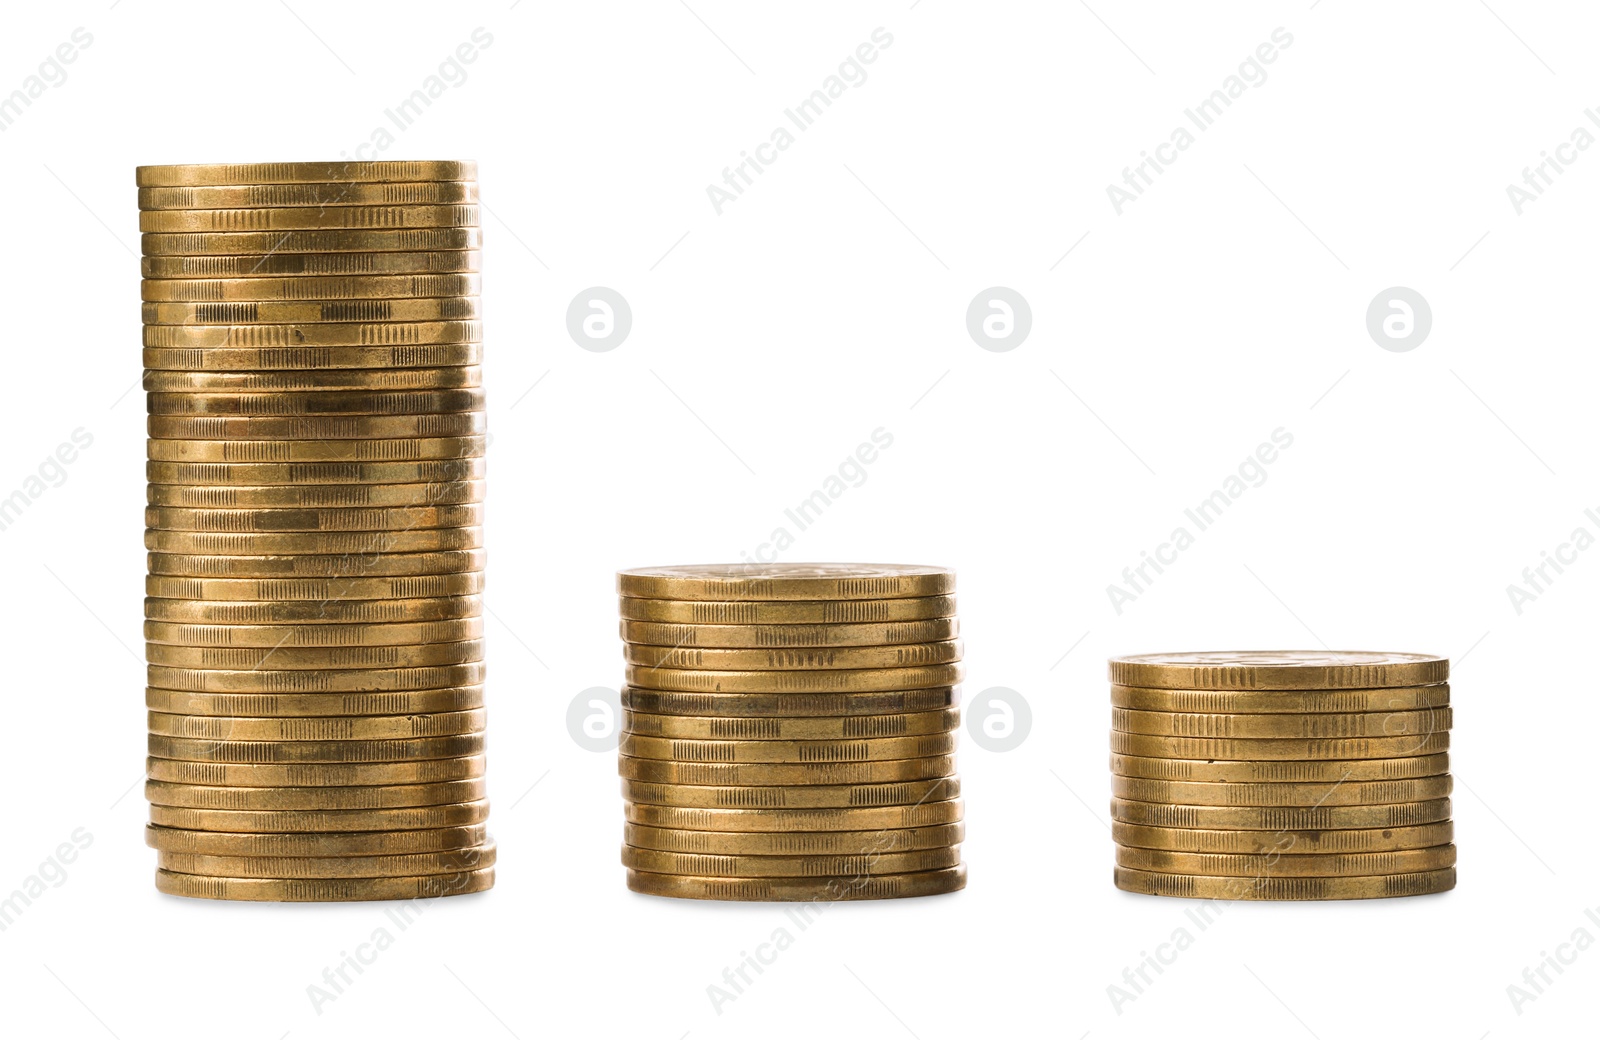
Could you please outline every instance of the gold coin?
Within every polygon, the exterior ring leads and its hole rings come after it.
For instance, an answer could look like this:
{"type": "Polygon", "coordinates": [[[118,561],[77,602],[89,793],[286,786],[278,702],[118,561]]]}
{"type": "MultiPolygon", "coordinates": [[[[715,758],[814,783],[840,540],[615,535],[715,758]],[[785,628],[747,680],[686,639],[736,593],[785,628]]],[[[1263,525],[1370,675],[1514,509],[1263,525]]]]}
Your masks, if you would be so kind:
{"type": "Polygon", "coordinates": [[[305,207],[369,205],[396,206],[469,204],[478,202],[477,182],[431,180],[416,182],[305,182],[290,184],[245,184],[184,187],[143,187],[138,190],[139,209],[178,209],[182,210],[236,208],[305,207]]]}
{"type": "Polygon", "coordinates": [[[207,855],[263,857],[317,857],[410,854],[468,849],[482,845],[487,839],[486,826],[479,824],[426,830],[338,833],[316,832],[274,834],[201,831],[152,826],[146,826],[146,844],[160,852],[207,855]]]}
{"type": "Polygon", "coordinates": [[[1449,703],[1449,687],[1446,682],[1435,685],[1358,690],[1232,691],[1167,690],[1115,685],[1111,687],[1111,703],[1116,707],[1144,711],[1199,713],[1348,713],[1410,711],[1446,707],[1449,703]]]}
{"type": "Polygon", "coordinates": [[[1386,852],[1446,845],[1454,840],[1453,822],[1443,822],[1407,827],[1302,831],[1267,831],[1148,827],[1122,823],[1113,823],[1113,837],[1120,846],[1212,854],[1257,855],[1271,853],[1282,855],[1335,855],[1386,852]]]}
{"type": "Polygon", "coordinates": [[[150,416],[147,421],[149,437],[157,439],[246,441],[253,440],[393,440],[476,437],[487,434],[487,417],[483,411],[390,416],[257,417],[239,416],[150,416]]]}
{"type": "Polygon", "coordinates": [[[383,740],[266,741],[234,741],[173,737],[151,734],[146,738],[150,756],[186,761],[246,764],[321,764],[401,762],[477,755],[483,751],[485,742],[482,733],[444,737],[383,740]]]}
{"type": "Polygon", "coordinates": [[[150,507],[145,510],[146,527],[175,531],[234,533],[350,532],[369,535],[392,531],[407,532],[420,528],[474,527],[483,523],[482,504],[467,504],[418,507],[323,509],[318,508],[198,509],[167,507],[150,507]]]}
{"type": "Polygon", "coordinates": [[[625,620],[678,624],[747,626],[800,624],[821,625],[890,623],[954,617],[956,610],[955,596],[941,595],[899,599],[838,600],[769,602],[698,601],[620,597],[620,615],[625,620]]]}
{"type": "Polygon", "coordinates": [[[148,233],[240,233],[272,231],[340,229],[386,230],[393,229],[476,227],[480,224],[479,206],[474,205],[346,206],[341,207],[200,209],[194,210],[143,210],[139,217],[140,232],[148,233]]]}
{"type": "Polygon", "coordinates": [[[157,869],[156,888],[165,894],[207,899],[288,902],[326,902],[407,899],[450,896],[485,891],[493,887],[496,872],[491,866],[480,870],[415,877],[320,879],[283,879],[231,878],[189,875],[157,869]]]}
{"type": "Polygon", "coordinates": [[[1114,755],[1110,763],[1113,774],[1161,780],[1205,782],[1323,783],[1398,780],[1441,775],[1448,772],[1448,753],[1438,753],[1424,756],[1358,760],[1278,761],[1206,761],[1114,755]]]}
{"type": "Polygon", "coordinates": [[[690,899],[764,902],[783,901],[817,902],[914,897],[944,894],[965,888],[967,874],[964,865],[948,869],[899,874],[842,876],[831,878],[772,878],[744,879],[662,874],[629,869],[626,882],[630,890],[644,894],[690,899]]]}
{"type": "Polygon", "coordinates": [[[1349,651],[1231,651],[1154,654],[1112,658],[1109,662],[1110,680],[1119,685],[1188,690],[1298,690],[1365,689],[1442,683],[1448,679],[1448,660],[1432,655],[1349,651]]]}
{"type": "Polygon", "coordinates": [[[483,732],[486,721],[485,711],[475,710],[394,716],[360,717],[343,716],[278,718],[274,717],[224,717],[148,712],[149,733],[216,740],[251,741],[393,739],[450,736],[483,732]]]}
{"type": "Polygon", "coordinates": [[[453,874],[483,869],[494,865],[497,857],[497,846],[492,841],[472,848],[442,852],[376,856],[280,857],[207,856],[178,853],[158,853],[158,868],[172,873],[221,877],[289,879],[294,878],[374,878],[453,874]]]}
{"type": "Polygon", "coordinates": [[[751,878],[852,877],[949,869],[960,865],[960,848],[956,847],[853,856],[722,856],[666,852],[622,846],[622,864],[632,870],[671,875],[722,878],[751,878]]]}
{"type": "MultiPolygon", "coordinates": [[[[230,326],[236,324],[469,321],[481,318],[479,298],[475,295],[414,298],[368,298],[321,300],[239,300],[219,302],[144,302],[141,308],[141,320],[148,325],[199,326],[230,326]]],[[[358,276],[379,278],[462,278],[476,275],[414,275],[410,276],[358,276]]],[[[236,283],[250,279],[225,280],[236,283]]],[[[172,285],[184,284],[172,279],[172,285]]]]}
{"type": "Polygon", "coordinates": [[[341,484],[367,482],[389,484],[433,483],[482,479],[487,471],[483,457],[406,462],[202,463],[146,462],[147,481],[160,484],[200,485],[341,484]]]}
{"type": "Polygon", "coordinates": [[[859,785],[924,780],[955,775],[955,758],[949,755],[893,761],[785,764],[757,763],[693,763],[639,758],[619,754],[618,773],[625,780],[655,783],[715,786],[859,785]]]}
{"type": "MultiPolygon", "coordinates": [[[[391,363],[399,367],[426,367],[422,362],[406,360],[419,356],[406,351],[445,345],[480,347],[484,329],[478,321],[438,321],[406,323],[353,322],[349,323],[243,324],[225,326],[178,326],[144,325],[142,332],[143,346],[205,358],[213,351],[224,350],[245,358],[255,350],[264,363],[245,367],[280,368],[327,367],[381,367],[391,363]],[[364,364],[336,363],[360,350],[368,350],[374,361],[364,364]],[[382,349],[393,351],[393,362],[383,360],[382,349]]],[[[218,364],[165,366],[151,365],[147,359],[146,367],[217,368],[218,364]]]]}
{"type": "Polygon", "coordinates": [[[169,233],[141,233],[141,254],[147,256],[233,255],[271,253],[425,252],[481,249],[482,235],[480,227],[435,227],[380,230],[339,229],[284,231],[169,233]]]}
{"type": "Polygon", "coordinates": [[[409,600],[333,601],[324,603],[288,601],[237,602],[210,602],[153,598],[145,600],[145,615],[147,620],[222,625],[286,624],[378,624],[435,621],[482,616],[483,604],[480,595],[409,600]]]}
{"type": "Polygon", "coordinates": [[[960,780],[952,776],[935,779],[900,783],[818,786],[795,785],[754,787],[696,786],[624,780],[621,787],[624,798],[634,803],[702,808],[833,808],[912,805],[958,798],[961,792],[960,780]]]}
{"type": "MultiPolygon", "coordinates": [[[[483,526],[465,526],[461,528],[421,528],[415,531],[306,531],[284,534],[219,534],[212,531],[176,531],[146,530],[143,546],[154,552],[184,552],[212,557],[253,557],[257,555],[297,554],[323,555],[340,554],[374,555],[389,552],[443,552],[455,549],[476,549],[483,546],[483,526]]],[[[462,494],[461,501],[477,501],[483,497],[481,485],[474,494],[462,494]]],[[[381,495],[375,506],[399,506],[406,500],[400,495],[395,502],[384,502],[381,495]]],[[[426,488],[452,485],[414,485],[403,483],[389,488],[426,488]]],[[[151,484],[150,489],[183,490],[177,486],[151,484]]],[[[188,488],[193,491],[211,491],[217,488],[188,488]]],[[[463,482],[468,489],[483,482],[463,482]]],[[[206,499],[200,493],[191,499],[206,499]]],[[[365,485],[375,489],[385,485],[365,485]]]]}
{"type": "Polygon", "coordinates": [[[251,647],[243,648],[207,647],[186,647],[155,643],[147,643],[146,656],[149,664],[182,668],[237,670],[300,670],[375,668],[401,668],[464,664],[483,660],[484,642],[480,639],[452,642],[386,646],[251,647]]]}
{"type": "MultiPolygon", "coordinates": [[[[252,486],[148,484],[146,497],[149,505],[195,509],[329,508],[360,508],[447,505],[483,502],[486,490],[484,480],[463,480],[444,483],[375,484],[257,485],[252,486]]],[[[371,532],[368,541],[375,544],[397,544],[423,532],[371,532]]],[[[246,550],[201,555],[272,555],[246,550]]],[[[475,544],[457,548],[477,548],[481,543],[481,531],[474,531],[475,544]]],[[[448,547],[431,547],[415,551],[445,551],[448,547]]],[[[358,551],[407,551],[395,549],[358,551]]]]}
{"type": "Polygon", "coordinates": [[[621,636],[628,643],[677,648],[688,647],[746,648],[809,648],[875,646],[941,642],[954,639],[960,633],[956,618],[940,618],[914,622],[847,625],[696,625],[621,621],[621,636]]]}
{"type": "Polygon", "coordinates": [[[1422,801],[1447,797],[1452,791],[1452,778],[1447,774],[1440,776],[1399,780],[1316,783],[1244,783],[1180,782],[1113,775],[1112,789],[1115,797],[1138,801],[1201,806],[1278,806],[1365,805],[1422,801]]]}
{"type": "Polygon", "coordinates": [[[618,572],[618,592],[625,597],[697,601],[858,600],[909,598],[947,595],[954,591],[955,573],[942,568],[902,564],[750,563],[641,568],[618,572]]]}
{"type": "Polygon", "coordinates": [[[481,387],[454,390],[399,392],[367,391],[342,391],[275,393],[153,393],[146,395],[150,414],[285,416],[354,414],[389,415],[473,411],[482,411],[485,406],[485,395],[481,387]]]}
{"type": "Polygon", "coordinates": [[[227,556],[151,553],[147,556],[149,573],[176,576],[230,577],[367,577],[439,574],[482,570],[486,561],[485,550],[469,550],[377,555],[356,558],[347,555],[227,556]]]}
{"type": "Polygon", "coordinates": [[[212,693],[283,693],[287,694],[384,692],[475,685],[484,682],[485,668],[482,661],[448,666],[381,669],[315,669],[264,671],[238,671],[191,669],[153,665],[147,666],[147,685],[156,688],[212,693]]]}
{"type": "Polygon", "coordinates": [[[738,649],[709,649],[689,647],[667,647],[627,644],[624,658],[631,664],[649,668],[738,670],[795,670],[901,668],[947,664],[961,660],[963,646],[958,639],[934,643],[835,648],[738,649]]]}
{"type": "Polygon", "coordinates": [[[480,594],[484,586],[483,572],[396,577],[350,578],[212,578],[147,576],[146,595],[150,597],[229,601],[375,599],[433,598],[480,594]]]}
{"type": "Polygon", "coordinates": [[[1121,847],[1117,848],[1117,862],[1119,866],[1150,872],[1250,878],[1257,877],[1331,877],[1364,876],[1409,873],[1444,869],[1455,865],[1457,857],[1454,844],[1417,849],[1387,852],[1325,855],[1281,855],[1276,853],[1223,855],[1177,852],[1121,847]]]}
{"type": "MultiPolygon", "coordinates": [[[[397,369],[440,368],[479,365],[484,351],[480,342],[455,344],[424,344],[416,346],[268,348],[145,348],[142,355],[145,368],[149,370],[196,372],[241,372],[260,371],[283,372],[347,369],[370,370],[389,366],[397,369]]],[[[145,328],[176,328],[172,326],[145,326],[145,328]]]]}
{"type": "Polygon", "coordinates": [[[1428,755],[1449,750],[1448,731],[1419,735],[1333,739],[1263,738],[1242,739],[1156,736],[1112,731],[1111,744],[1113,753],[1145,757],[1245,761],[1309,759],[1316,760],[1394,758],[1428,755]]]}
{"type": "MultiPolygon", "coordinates": [[[[306,276],[224,279],[146,279],[141,282],[141,300],[147,303],[202,304],[216,306],[257,302],[347,302],[466,297],[476,296],[481,290],[481,275],[474,273],[448,274],[306,276]]],[[[353,306],[342,322],[370,322],[390,320],[470,320],[468,315],[449,316],[439,315],[408,319],[398,313],[391,318],[353,306]]],[[[224,320],[201,322],[196,324],[277,324],[269,318],[251,317],[251,308],[240,307],[236,323],[224,320]]],[[[341,322],[337,317],[327,317],[318,321],[341,322]]],[[[220,316],[230,311],[218,310],[220,316]]]]}
{"type": "Polygon", "coordinates": [[[635,735],[694,740],[841,740],[865,738],[898,737],[948,733],[959,728],[960,714],[957,709],[940,711],[886,715],[864,715],[829,717],[792,717],[730,718],[637,713],[624,710],[623,731],[635,735]]]}
{"type": "Polygon", "coordinates": [[[147,641],[185,646],[231,647],[370,646],[403,645],[481,639],[484,627],[482,617],[467,617],[450,620],[392,624],[232,625],[175,624],[146,620],[143,632],[147,641]]]}
{"type": "Polygon", "coordinates": [[[318,440],[247,440],[151,439],[147,441],[147,458],[156,461],[215,463],[286,463],[316,461],[410,461],[477,457],[483,455],[487,438],[480,436],[437,438],[371,439],[338,441],[318,440]]]}
{"type": "Polygon", "coordinates": [[[146,706],[151,711],[208,716],[281,717],[380,716],[462,711],[480,708],[484,706],[483,685],[426,690],[361,693],[288,695],[284,694],[212,694],[146,688],[146,706]]]}
{"type": "Polygon", "coordinates": [[[625,818],[629,824],[678,830],[738,833],[772,833],[869,830],[874,828],[909,829],[959,823],[963,818],[964,804],[958,799],[903,806],[799,809],[795,808],[694,808],[631,803],[625,806],[625,818]]]}
{"type": "Polygon", "coordinates": [[[481,270],[482,253],[475,249],[424,252],[261,253],[226,256],[146,256],[141,258],[141,275],[146,278],[201,279],[300,275],[304,276],[473,273],[481,270]]]}
{"type": "Polygon", "coordinates": [[[141,187],[292,184],[312,182],[475,181],[477,177],[476,163],[469,161],[341,161],[332,162],[149,165],[136,167],[136,182],[141,187]]]}
{"type": "Polygon", "coordinates": [[[1212,877],[1196,875],[1146,872],[1118,866],[1113,881],[1119,889],[1143,894],[1208,899],[1246,900],[1329,900],[1398,897],[1438,893],[1455,888],[1456,874],[1454,867],[1441,870],[1360,877],[1289,877],[1267,878],[1212,877]]]}
{"type": "Polygon", "coordinates": [[[792,693],[770,694],[726,693],[697,693],[648,690],[625,686],[620,693],[624,709],[655,714],[734,718],[876,715],[914,713],[958,707],[960,703],[960,689],[950,686],[914,690],[855,693],[792,693]]]}
{"type": "Polygon", "coordinates": [[[964,824],[958,823],[912,829],[886,829],[816,832],[767,832],[751,833],[717,832],[646,827],[629,823],[624,826],[624,843],[637,847],[661,851],[745,855],[865,855],[943,847],[959,844],[964,839],[964,824]]]}
{"type": "Polygon", "coordinates": [[[486,795],[486,782],[480,778],[433,784],[377,785],[346,787],[266,787],[254,788],[202,785],[176,784],[152,780],[145,783],[145,799],[155,805],[203,809],[248,810],[344,810],[377,809],[447,804],[482,800],[486,795]]]}
{"type": "Polygon", "coordinates": [[[482,386],[481,366],[472,366],[397,369],[317,369],[280,372],[234,372],[147,370],[143,378],[143,388],[150,392],[258,392],[379,389],[388,391],[468,388],[482,386]]]}
{"type": "Polygon", "coordinates": [[[1112,798],[1112,818],[1117,821],[1145,826],[1208,829],[1235,827],[1262,830],[1304,830],[1400,827],[1439,822],[1449,819],[1451,810],[1450,799],[1380,805],[1354,805],[1307,807],[1261,807],[1171,805],[1112,798]]]}
{"type": "Polygon", "coordinates": [[[216,810],[150,805],[150,825],[234,833],[280,833],[325,832],[348,833],[367,831],[415,830],[471,825],[486,822],[489,811],[488,801],[368,810],[216,810]]]}
{"type": "MultiPolygon", "coordinates": [[[[147,759],[147,774],[150,780],[183,784],[246,787],[336,787],[441,783],[483,777],[486,767],[484,755],[472,755],[409,762],[325,764],[239,764],[198,762],[152,758],[147,759]]],[[[327,855],[344,853],[286,852],[279,855],[327,855]]],[[[194,848],[174,850],[203,852],[207,849],[194,848]]],[[[242,852],[246,854],[274,854],[242,852]]]]}
{"type": "Polygon", "coordinates": [[[949,755],[957,749],[957,734],[946,733],[918,736],[833,741],[755,740],[746,741],[682,740],[623,733],[618,751],[626,756],[686,762],[721,763],[817,763],[881,761],[949,755]]]}
{"type": "Polygon", "coordinates": [[[1445,731],[1451,728],[1452,717],[1450,709],[1342,714],[1211,714],[1156,712],[1113,708],[1113,728],[1122,732],[1171,736],[1237,738],[1291,738],[1322,739],[1413,736],[1445,731]]]}
{"type": "Polygon", "coordinates": [[[768,693],[867,692],[950,686],[962,681],[964,671],[961,665],[953,663],[921,667],[857,669],[768,671],[764,670],[723,671],[655,668],[637,665],[627,665],[625,676],[629,685],[669,691],[741,693],[748,692],[768,693]]]}

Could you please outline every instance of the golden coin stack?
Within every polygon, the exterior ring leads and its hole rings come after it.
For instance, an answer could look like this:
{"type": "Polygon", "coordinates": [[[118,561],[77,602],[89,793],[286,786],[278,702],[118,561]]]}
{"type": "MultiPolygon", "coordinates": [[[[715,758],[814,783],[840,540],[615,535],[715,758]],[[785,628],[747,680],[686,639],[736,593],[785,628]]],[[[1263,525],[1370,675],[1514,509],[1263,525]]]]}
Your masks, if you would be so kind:
{"type": "Polygon", "coordinates": [[[166,893],[218,899],[307,901],[406,898],[480,891],[493,885],[494,846],[486,837],[482,623],[485,412],[480,372],[478,207],[474,165],[462,161],[151,166],[138,169],[143,255],[144,386],[148,393],[147,621],[150,845],[159,851],[156,887],[166,893]]]}
{"type": "Polygon", "coordinates": [[[964,888],[967,873],[960,857],[964,813],[955,768],[961,668],[952,571],[905,565],[752,564],[649,568],[618,573],[627,668],[619,765],[626,805],[623,858],[630,890],[695,899],[828,901],[933,895],[964,888]]]}
{"type": "Polygon", "coordinates": [[[1113,836],[1117,844],[1116,886],[1131,892],[1207,899],[1324,900],[1420,895],[1450,890],[1456,881],[1447,751],[1451,721],[1447,659],[1424,655],[1358,652],[1288,652],[1161,653],[1111,659],[1112,709],[1113,836]]]}

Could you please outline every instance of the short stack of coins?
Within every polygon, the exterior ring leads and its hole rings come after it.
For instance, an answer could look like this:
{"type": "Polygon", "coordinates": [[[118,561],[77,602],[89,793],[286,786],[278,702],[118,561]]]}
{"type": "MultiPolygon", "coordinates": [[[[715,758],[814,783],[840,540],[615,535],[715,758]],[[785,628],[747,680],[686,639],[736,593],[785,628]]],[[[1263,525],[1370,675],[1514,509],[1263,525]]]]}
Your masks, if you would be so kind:
{"type": "Polygon", "coordinates": [[[860,564],[742,564],[635,569],[618,573],[627,670],[619,760],[625,804],[624,862],[629,889],[646,894],[716,900],[825,902],[951,893],[965,886],[963,805],[955,765],[962,670],[952,571],[932,567],[860,564]]]}
{"type": "Polygon", "coordinates": [[[442,896],[491,888],[495,849],[486,832],[482,623],[485,412],[481,385],[480,238],[475,164],[449,161],[149,166],[137,170],[143,250],[144,387],[148,393],[147,622],[150,845],[158,850],[157,888],[169,894],[219,899],[318,901],[442,896]]]}
{"type": "Polygon", "coordinates": [[[1422,895],[1450,890],[1456,881],[1448,765],[1450,717],[1447,659],[1425,655],[1366,652],[1178,652],[1113,658],[1109,663],[1112,706],[1113,835],[1117,845],[1116,886],[1130,892],[1204,899],[1327,900],[1422,895]]]}

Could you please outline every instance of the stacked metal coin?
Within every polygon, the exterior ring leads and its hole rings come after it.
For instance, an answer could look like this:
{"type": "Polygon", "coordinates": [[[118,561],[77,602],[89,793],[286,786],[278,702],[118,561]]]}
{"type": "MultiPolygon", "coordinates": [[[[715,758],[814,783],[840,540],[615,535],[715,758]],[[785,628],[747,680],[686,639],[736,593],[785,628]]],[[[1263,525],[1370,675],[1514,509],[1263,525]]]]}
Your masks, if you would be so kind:
{"type": "Polygon", "coordinates": [[[1314,900],[1389,897],[1443,892],[1456,881],[1448,756],[1450,717],[1447,659],[1415,654],[1313,651],[1184,653],[1112,658],[1112,815],[1117,849],[1116,886],[1131,892],[1209,899],[1314,900]]]}
{"type": "Polygon", "coordinates": [[[138,168],[143,256],[144,383],[149,405],[146,629],[148,665],[150,845],[159,850],[157,888],[176,895],[245,900],[349,900],[448,895],[491,887],[495,849],[486,837],[482,621],[485,412],[480,373],[478,208],[474,164],[459,161],[156,166],[138,168]]]}
{"type": "Polygon", "coordinates": [[[827,564],[654,567],[618,574],[627,669],[619,765],[626,805],[623,856],[628,886],[636,892],[698,899],[827,901],[931,895],[963,888],[967,877],[960,856],[963,810],[955,765],[961,668],[952,571],[920,566],[827,564]]]}

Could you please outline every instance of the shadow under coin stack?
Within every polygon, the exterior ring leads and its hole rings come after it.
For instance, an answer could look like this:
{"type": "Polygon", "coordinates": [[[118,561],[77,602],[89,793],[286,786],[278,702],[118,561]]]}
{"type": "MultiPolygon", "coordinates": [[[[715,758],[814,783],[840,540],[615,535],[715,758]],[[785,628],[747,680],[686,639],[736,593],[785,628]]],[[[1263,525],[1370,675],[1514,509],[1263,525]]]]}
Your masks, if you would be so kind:
{"type": "Polygon", "coordinates": [[[1116,886],[1131,892],[1205,899],[1324,900],[1410,896],[1453,889],[1456,857],[1450,813],[1448,660],[1427,655],[1309,651],[1184,653],[1119,657],[1109,661],[1113,710],[1112,752],[1114,837],[1117,844],[1116,886]]]}
{"type": "Polygon", "coordinates": [[[964,887],[962,803],[955,765],[961,668],[952,571],[913,565],[753,564],[649,568],[618,573],[627,669],[619,766],[626,805],[623,857],[629,889],[642,893],[700,899],[758,901],[875,899],[948,893],[964,887]]]}
{"type": "Polygon", "coordinates": [[[138,177],[143,253],[144,387],[149,393],[146,630],[149,686],[148,843],[159,851],[157,888],[176,895],[241,900],[356,900],[448,895],[491,888],[495,851],[486,834],[482,641],[484,412],[478,315],[480,237],[474,164],[458,162],[375,162],[140,167],[138,177]]]}

